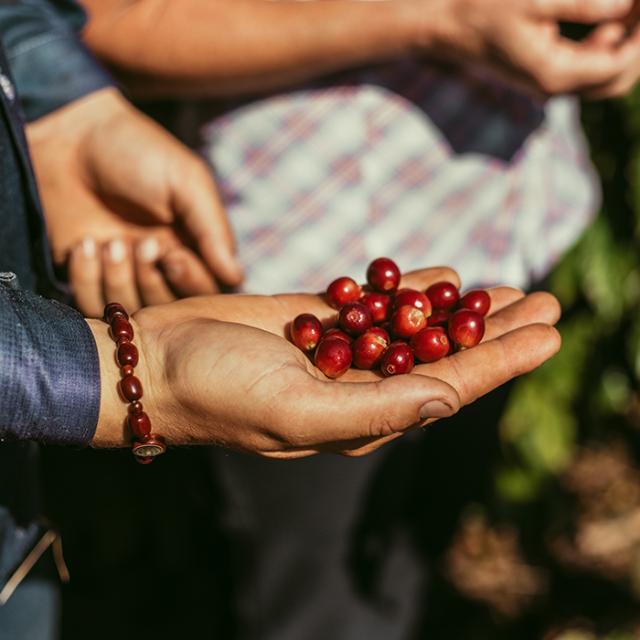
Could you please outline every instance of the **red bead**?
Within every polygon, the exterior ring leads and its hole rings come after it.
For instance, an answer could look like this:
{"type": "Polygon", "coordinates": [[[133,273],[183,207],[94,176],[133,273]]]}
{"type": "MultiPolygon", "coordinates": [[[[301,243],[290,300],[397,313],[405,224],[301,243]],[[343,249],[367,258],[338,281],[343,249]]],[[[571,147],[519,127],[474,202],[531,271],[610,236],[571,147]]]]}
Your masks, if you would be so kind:
{"type": "Polygon", "coordinates": [[[130,415],[137,415],[143,412],[143,407],[142,403],[138,401],[133,401],[135,402],[130,403],[128,407],[128,411],[130,415]]]}
{"type": "Polygon", "coordinates": [[[120,382],[120,387],[123,397],[131,402],[138,400],[142,397],[143,393],[142,385],[139,379],[132,375],[130,375],[123,378],[120,382]]]}
{"type": "Polygon", "coordinates": [[[127,365],[134,367],[138,364],[139,356],[136,346],[130,342],[121,342],[117,349],[117,358],[118,364],[122,366],[127,365]]]}
{"type": "Polygon", "coordinates": [[[132,376],[134,372],[134,368],[130,365],[125,365],[121,367],[121,373],[122,377],[132,376]]]}
{"type": "Polygon", "coordinates": [[[122,316],[114,316],[110,324],[113,338],[117,340],[121,338],[125,338],[129,341],[133,339],[134,332],[132,326],[126,318],[122,316]]]}
{"type": "Polygon", "coordinates": [[[126,319],[130,318],[122,305],[114,302],[106,305],[103,314],[103,318],[106,322],[110,324],[112,320],[112,318],[118,315],[126,319]]]}
{"type": "Polygon", "coordinates": [[[128,420],[134,438],[141,439],[151,434],[151,423],[147,414],[143,412],[136,415],[129,415],[128,420]]]}

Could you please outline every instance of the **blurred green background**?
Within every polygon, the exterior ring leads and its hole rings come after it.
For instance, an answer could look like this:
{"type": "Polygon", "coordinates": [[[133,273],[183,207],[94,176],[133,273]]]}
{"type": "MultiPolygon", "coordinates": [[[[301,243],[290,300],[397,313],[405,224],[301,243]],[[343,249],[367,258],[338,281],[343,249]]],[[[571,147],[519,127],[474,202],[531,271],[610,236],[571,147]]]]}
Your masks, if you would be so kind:
{"type": "Polygon", "coordinates": [[[600,216],[573,250],[563,260],[549,278],[548,288],[560,298],[565,313],[559,326],[563,339],[563,351],[546,366],[516,384],[500,426],[501,451],[488,495],[465,508],[455,538],[438,562],[439,591],[446,594],[439,604],[441,618],[461,620],[454,628],[448,622],[449,637],[498,638],[537,638],[571,640],[623,640],[640,637],[640,337],[640,91],[624,100],[584,104],[583,119],[603,185],[603,208],[600,216]]]}

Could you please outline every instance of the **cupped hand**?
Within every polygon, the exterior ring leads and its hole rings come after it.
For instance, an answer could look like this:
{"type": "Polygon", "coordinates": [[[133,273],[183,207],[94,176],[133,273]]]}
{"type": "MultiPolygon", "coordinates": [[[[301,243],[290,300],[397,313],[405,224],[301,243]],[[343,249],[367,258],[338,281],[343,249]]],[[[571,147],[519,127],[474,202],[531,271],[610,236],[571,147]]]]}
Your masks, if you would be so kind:
{"type": "Polygon", "coordinates": [[[634,35],[615,47],[597,47],[592,39],[577,42],[561,36],[559,22],[564,21],[592,24],[624,20],[632,6],[632,0],[493,0],[441,0],[436,3],[429,2],[430,9],[425,12],[423,30],[425,34],[424,52],[432,56],[486,66],[511,83],[539,96],[545,96],[566,93],[585,93],[616,82],[619,87],[622,78],[635,71],[640,53],[640,38],[634,35]]]}
{"type": "Polygon", "coordinates": [[[69,274],[79,307],[87,316],[98,317],[106,300],[120,299],[131,308],[171,301],[178,296],[211,293],[217,290],[216,281],[236,286],[243,276],[234,254],[234,239],[210,173],[201,160],[164,130],[135,109],[114,89],[102,89],[28,125],[27,135],[45,212],[54,261],[59,264],[69,261],[69,274]]]}
{"type": "MultiPolygon", "coordinates": [[[[412,374],[382,380],[375,372],[352,370],[337,381],[328,380],[304,354],[286,340],[287,324],[299,313],[311,311],[328,322],[335,314],[318,295],[251,296],[205,296],[141,310],[134,317],[143,358],[137,370],[143,378],[147,400],[143,400],[157,431],[165,435],[171,444],[214,443],[270,457],[293,458],[328,451],[360,456],[403,434],[406,430],[447,416],[514,377],[534,369],[556,353],[561,342],[552,324],[559,318],[559,305],[551,295],[539,293],[527,296],[512,288],[492,289],[492,308],[485,341],[474,349],[463,351],[431,365],[418,365],[412,374]]],[[[423,289],[442,278],[458,284],[457,274],[445,269],[429,269],[406,275],[402,284],[423,289]]],[[[123,425],[102,420],[96,438],[96,446],[122,445],[123,425]]],[[[113,350],[103,327],[97,334],[113,350]]],[[[114,367],[109,361],[105,368],[110,373],[114,367]]]]}

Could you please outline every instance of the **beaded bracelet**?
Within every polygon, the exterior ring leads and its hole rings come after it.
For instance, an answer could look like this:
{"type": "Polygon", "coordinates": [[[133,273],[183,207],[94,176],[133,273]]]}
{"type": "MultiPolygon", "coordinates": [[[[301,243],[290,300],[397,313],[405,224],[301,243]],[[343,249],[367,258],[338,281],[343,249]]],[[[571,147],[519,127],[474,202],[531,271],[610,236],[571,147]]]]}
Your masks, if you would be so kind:
{"type": "Polygon", "coordinates": [[[119,383],[119,389],[122,397],[129,403],[127,421],[130,428],[133,442],[132,452],[137,462],[141,464],[149,464],[158,456],[166,452],[166,444],[162,436],[151,433],[151,424],[149,416],[143,411],[143,406],[139,399],[144,395],[141,382],[134,374],[134,369],[138,362],[139,356],[137,348],[132,342],[134,335],[133,327],[129,321],[129,317],[123,306],[118,303],[108,303],[104,310],[104,320],[110,325],[110,333],[117,345],[115,356],[122,378],[119,383]]]}

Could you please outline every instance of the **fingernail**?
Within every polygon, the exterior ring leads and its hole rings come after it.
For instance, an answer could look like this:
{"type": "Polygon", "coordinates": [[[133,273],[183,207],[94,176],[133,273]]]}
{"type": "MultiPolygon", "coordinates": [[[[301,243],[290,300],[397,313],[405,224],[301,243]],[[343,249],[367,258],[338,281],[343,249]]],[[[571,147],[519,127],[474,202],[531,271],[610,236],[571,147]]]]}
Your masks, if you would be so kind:
{"type": "Polygon", "coordinates": [[[451,416],[454,412],[451,406],[440,400],[433,400],[435,401],[430,401],[423,405],[420,410],[420,416],[422,419],[433,418],[442,418],[451,416]]]}
{"type": "Polygon", "coordinates": [[[136,256],[143,262],[151,263],[156,261],[159,255],[159,244],[156,238],[147,238],[139,243],[136,248],[136,256]]]}
{"type": "Polygon", "coordinates": [[[109,243],[109,259],[114,263],[120,263],[124,261],[126,256],[126,247],[123,241],[119,239],[115,239],[109,243]]]}
{"type": "Polygon", "coordinates": [[[85,258],[90,259],[94,259],[96,255],[96,244],[95,240],[91,237],[86,237],[82,240],[81,247],[82,253],[85,258]]]}

